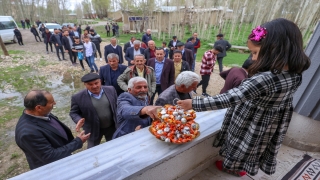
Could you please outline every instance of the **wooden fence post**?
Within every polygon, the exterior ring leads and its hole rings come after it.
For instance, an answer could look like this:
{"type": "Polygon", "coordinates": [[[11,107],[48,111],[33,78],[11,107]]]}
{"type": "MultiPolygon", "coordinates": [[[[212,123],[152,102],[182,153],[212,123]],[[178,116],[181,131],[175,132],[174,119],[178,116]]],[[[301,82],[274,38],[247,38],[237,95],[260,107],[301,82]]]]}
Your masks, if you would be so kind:
{"type": "Polygon", "coordinates": [[[6,48],[4,43],[3,42],[1,36],[0,37],[0,45],[5,56],[9,56],[9,54],[6,48]]]}

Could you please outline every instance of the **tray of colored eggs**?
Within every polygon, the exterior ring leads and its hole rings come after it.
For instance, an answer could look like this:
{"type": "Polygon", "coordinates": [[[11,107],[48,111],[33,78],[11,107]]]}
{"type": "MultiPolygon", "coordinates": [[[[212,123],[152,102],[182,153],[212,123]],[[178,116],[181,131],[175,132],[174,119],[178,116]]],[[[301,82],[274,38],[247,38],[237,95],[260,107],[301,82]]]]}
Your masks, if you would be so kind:
{"type": "Polygon", "coordinates": [[[148,130],[158,139],[164,141],[168,143],[181,144],[189,142],[196,138],[200,135],[199,124],[194,121],[196,117],[196,111],[192,110],[185,111],[178,106],[169,105],[165,105],[165,106],[158,109],[158,119],[154,120],[148,130]]]}

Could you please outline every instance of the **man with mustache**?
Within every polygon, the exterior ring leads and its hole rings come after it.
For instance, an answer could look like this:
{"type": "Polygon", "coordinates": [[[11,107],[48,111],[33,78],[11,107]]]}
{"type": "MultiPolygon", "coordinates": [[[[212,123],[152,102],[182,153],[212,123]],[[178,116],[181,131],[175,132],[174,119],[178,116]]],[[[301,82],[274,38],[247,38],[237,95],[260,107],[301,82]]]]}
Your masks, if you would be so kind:
{"type": "Polygon", "coordinates": [[[151,120],[147,113],[148,109],[155,106],[148,106],[148,87],[147,80],[142,77],[134,77],[129,80],[128,85],[128,92],[124,92],[118,97],[117,104],[117,124],[120,124],[119,128],[116,131],[113,136],[113,139],[127,134],[133,132],[137,129],[143,128],[148,126],[151,124],[151,120]]]}

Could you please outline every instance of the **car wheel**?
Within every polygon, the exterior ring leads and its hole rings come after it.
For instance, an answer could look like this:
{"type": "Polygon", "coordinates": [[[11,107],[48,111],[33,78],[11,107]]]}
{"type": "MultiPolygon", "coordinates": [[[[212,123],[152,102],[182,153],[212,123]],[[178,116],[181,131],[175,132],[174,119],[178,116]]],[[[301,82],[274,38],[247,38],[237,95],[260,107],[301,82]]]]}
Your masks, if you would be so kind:
{"type": "Polygon", "coordinates": [[[15,35],[12,41],[13,43],[17,43],[18,41],[16,36],[15,35]]]}

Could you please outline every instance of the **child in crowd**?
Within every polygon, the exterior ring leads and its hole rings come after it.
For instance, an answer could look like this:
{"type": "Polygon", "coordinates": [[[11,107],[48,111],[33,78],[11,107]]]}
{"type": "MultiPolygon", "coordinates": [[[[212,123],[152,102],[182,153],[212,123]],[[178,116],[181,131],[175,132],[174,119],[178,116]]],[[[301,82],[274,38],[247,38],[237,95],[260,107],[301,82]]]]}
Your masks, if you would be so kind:
{"type": "Polygon", "coordinates": [[[91,70],[91,72],[94,72],[94,68],[97,74],[98,73],[98,69],[95,63],[94,59],[94,55],[96,52],[96,47],[94,43],[90,42],[90,40],[88,36],[85,36],[84,39],[84,47],[83,51],[84,53],[84,57],[88,62],[89,66],[91,70]]]}
{"type": "Polygon", "coordinates": [[[213,49],[206,51],[203,56],[202,61],[200,72],[202,79],[198,85],[196,86],[198,87],[202,85],[202,96],[209,97],[210,95],[206,93],[206,90],[208,86],[210,78],[210,76],[213,71],[214,66],[217,58],[216,56],[223,51],[223,48],[220,46],[215,46],[217,47],[213,47],[213,49]]]}
{"type": "Polygon", "coordinates": [[[162,47],[164,50],[165,54],[165,58],[168,58],[169,53],[169,49],[166,47],[167,43],[166,42],[162,42],[162,47]]]}
{"type": "Polygon", "coordinates": [[[222,127],[214,142],[214,147],[221,147],[219,154],[225,158],[216,162],[217,169],[239,176],[243,176],[247,173],[253,176],[258,173],[259,168],[268,175],[274,174],[276,169],[277,159],[277,154],[285,136],[293,113],[293,95],[300,85],[302,81],[302,73],[310,67],[310,60],[304,52],[302,35],[297,25],[290,21],[280,18],[266,23],[254,29],[248,38],[247,44],[252,54],[253,63],[249,68],[248,72],[252,77],[244,80],[237,88],[234,88],[222,94],[207,98],[197,97],[191,100],[182,100],[177,102],[178,105],[187,110],[192,108],[197,111],[203,111],[228,108],[222,127]]]}

